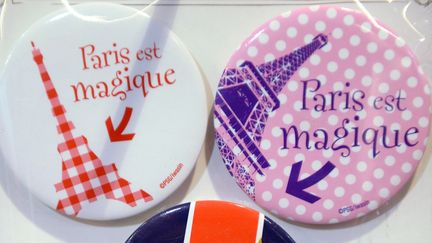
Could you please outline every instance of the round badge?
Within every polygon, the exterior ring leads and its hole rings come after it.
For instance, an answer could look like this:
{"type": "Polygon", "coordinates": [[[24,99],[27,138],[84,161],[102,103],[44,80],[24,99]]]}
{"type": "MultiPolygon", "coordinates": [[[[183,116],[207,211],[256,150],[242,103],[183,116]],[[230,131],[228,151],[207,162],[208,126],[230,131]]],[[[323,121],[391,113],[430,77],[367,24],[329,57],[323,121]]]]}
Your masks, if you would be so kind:
{"type": "Polygon", "coordinates": [[[342,222],[359,217],[377,208],[394,196],[411,177],[421,159],[427,143],[429,127],[430,90],[426,78],[415,57],[403,39],[399,37],[378,20],[365,16],[360,12],[344,8],[315,6],[286,13],[271,20],[260,27],[247,38],[229,61],[218,86],[214,109],[217,144],[227,168],[242,189],[261,206],[283,218],[308,223],[322,224],[342,222]]]}
{"type": "Polygon", "coordinates": [[[162,242],[182,243],[185,242],[192,243],[215,242],[270,243],[275,242],[294,243],[294,241],[282,228],[269,218],[258,212],[238,204],[220,201],[197,201],[176,206],[165,211],[151,218],[138,228],[126,242],[127,243],[162,242]]]}
{"type": "Polygon", "coordinates": [[[177,189],[193,169],[205,135],[207,115],[206,100],[203,83],[200,73],[191,55],[174,34],[166,27],[135,9],[119,5],[99,4],[78,5],[52,14],[35,23],[18,41],[8,59],[1,80],[1,148],[7,163],[16,175],[34,194],[51,207],[65,214],[87,219],[104,220],[126,217],[146,210],[160,202],[177,189]]]}

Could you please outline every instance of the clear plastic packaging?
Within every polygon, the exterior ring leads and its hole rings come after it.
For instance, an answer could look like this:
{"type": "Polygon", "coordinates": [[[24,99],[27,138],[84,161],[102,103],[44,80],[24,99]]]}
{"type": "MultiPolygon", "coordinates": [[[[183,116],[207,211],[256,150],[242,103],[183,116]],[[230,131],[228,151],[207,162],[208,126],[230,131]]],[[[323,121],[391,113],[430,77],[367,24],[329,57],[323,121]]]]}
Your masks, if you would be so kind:
{"type": "MultiPolygon", "coordinates": [[[[426,150],[413,178],[397,195],[384,205],[366,216],[341,224],[313,226],[283,220],[259,207],[244,194],[227,172],[215,143],[211,114],[205,140],[195,168],[183,184],[167,199],[149,211],[124,219],[113,221],[98,221],[78,220],[66,217],[52,210],[40,201],[24,186],[23,181],[31,182],[33,178],[17,178],[4,159],[4,151],[0,151],[0,242],[124,242],[142,222],[161,211],[183,202],[210,199],[224,200],[240,203],[264,212],[279,224],[298,242],[430,242],[432,238],[430,227],[432,223],[432,172],[430,148],[426,150]]],[[[231,55],[246,37],[259,26],[272,18],[290,10],[313,5],[333,5],[358,10],[369,16],[380,20],[401,36],[414,53],[427,78],[432,81],[432,1],[423,0],[409,1],[377,1],[373,0],[357,1],[286,1],[238,0],[228,1],[206,0],[161,0],[157,1],[120,0],[109,3],[126,5],[140,10],[161,22],[173,31],[189,50],[197,63],[207,84],[208,108],[212,109],[214,97],[220,77],[231,55]]],[[[0,0],[0,78],[15,44],[30,27],[39,19],[55,11],[65,8],[73,11],[73,5],[89,2],[82,0],[0,0]]],[[[4,138],[4,128],[0,126],[0,139],[4,138]]]]}

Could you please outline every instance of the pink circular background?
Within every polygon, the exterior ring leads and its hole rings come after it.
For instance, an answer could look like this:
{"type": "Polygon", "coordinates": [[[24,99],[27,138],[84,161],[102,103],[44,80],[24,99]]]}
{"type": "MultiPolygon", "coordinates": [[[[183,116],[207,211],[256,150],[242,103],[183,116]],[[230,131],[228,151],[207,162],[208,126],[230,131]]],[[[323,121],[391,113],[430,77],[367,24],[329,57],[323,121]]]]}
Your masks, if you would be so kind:
{"type": "MultiPolygon", "coordinates": [[[[260,27],[244,42],[229,61],[227,68],[235,68],[245,60],[252,61],[256,66],[290,53],[295,49],[311,42],[314,37],[321,33],[328,35],[328,42],[322,49],[318,49],[294,74],[278,95],[281,107],[269,115],[260,145],[261,150],[271,165],[265,172],[265,176],[261,176],[257,173],[251,175],[255,182],[255,200],[261,206],[283,218],[307,223],[322,224],[342,222],[358,217],[374,210],[387,201],[410,179],[423,155],[428,139],[429,122],[430,90],[426,79],[414,56],[403,39],[387,29],[377,20],[370,20],[360,12],[345,8],[315,6],[285,13],[271,20],[260,27]],[[362,143],[360,147],[351,148],[351,154],[347,157],[342,157],[339,151],[292,148],[292,141],[288,143],[290,149],[281,149],[283,139],[281,127],[287,128],[293,124],[301,131],[308,131],[314,141],[312,134],[315,129],[322,128],[328,131],[330,145],[333,141],[334,131],[345,117],[351,121],[346,127],[355,126],[362,130],[368,128],[377,128],[381,125],[387,126],[388,130],[399,129],[401,140],[406,130],[417,126],[419,133],[409,137],[411,142],[418,141],[417,146],[409,147],[404,144],[395,148],[384,148],[380,142],[377,146],[380,152],[374,159],[370,147],[362,143]],[[325,94],[331,91],[348,91],[363,90],[367,95],[362,101],[364,107],[363,111],[342,110],[344,103],[343,99],[336,100],[336,111],[318,112],[311,108],[315,105],[310,91],[307,96],[309,111],[301,110],[303,89],[301,80],[318,79],[322,82],[318,93],[325,94]],[[336,166],[322,181],[304,190],[322,198],[312,204],[286,193],[286,189],[292,164],[303,160],[299,181],[313,174],[323,166],[328,160],[336,166]],[[405,99],[400,102],[404,111],[397,110],[390,112],[373,108],[373,99],[379,96],[396,95],[399,91],[405,99]],[[356,205],[364,205],[349,212],[343,208],[356,205]],[[351,82],[349,88],[344,85],[347,81],[351,82]],[[359,121],[353,121],[356,115],[360,117],[359,121]]],[[[342,142],[348,145],[353,143],[352,134],[342,142]]]]}

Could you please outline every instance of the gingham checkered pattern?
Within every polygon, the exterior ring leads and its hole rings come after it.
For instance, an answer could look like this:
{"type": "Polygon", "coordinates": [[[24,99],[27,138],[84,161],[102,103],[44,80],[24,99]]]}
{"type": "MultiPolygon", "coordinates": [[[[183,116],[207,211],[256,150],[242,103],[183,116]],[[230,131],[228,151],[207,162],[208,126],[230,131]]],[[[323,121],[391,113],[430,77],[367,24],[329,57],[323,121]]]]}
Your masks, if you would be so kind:
{"type": "Polygon", "coordinates": [[[91,202],[95,201],[100,197],[104,196],[108,199],[114,199],[125,203],[133,207],[137,205],[137,201],[142,200],[146,202],[153,200],[152,196],[142,190],[132,192],[128,181],[120,177],[115,164],[103,165],[102,162],[94,152],[89,148],[87,140],[84,136],[75,137],[72,132],[74,126],[72,122],[67,120],[64,107],[60,102],[57,93],[43,62],[43,57],[39,49],[35,48],[32,42],[34,48],[32,53],[39,70],[48,98],[52,106],[53,115],[57,121],[57,131],[62,136],[63,142],[58,145],[57,149],[61,156],[62,160],[62,182],[55,184],[55,188],[60,198],[56,209],[66,214],[76,216],[80,211],[84,202],[91,202]]]}

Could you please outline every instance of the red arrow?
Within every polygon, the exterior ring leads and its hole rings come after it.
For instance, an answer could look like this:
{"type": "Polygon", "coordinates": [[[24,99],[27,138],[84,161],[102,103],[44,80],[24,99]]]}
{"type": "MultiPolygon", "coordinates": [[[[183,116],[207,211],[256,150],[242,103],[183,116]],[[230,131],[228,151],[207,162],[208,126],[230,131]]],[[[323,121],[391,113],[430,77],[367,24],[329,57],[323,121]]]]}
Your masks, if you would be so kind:
{"type": "Polygon", "coordinates": [[[105,122],[106,126],[111,142],[118,142],[132,140],[136,133],[132,133],[124,134],[123,133],[128,124],[132,114],[133,110],[134,109],[130,107],[126,107],[125,112],[121,121],[119,125],[115,130],[110,116],[109,116],[105,122]]]}

